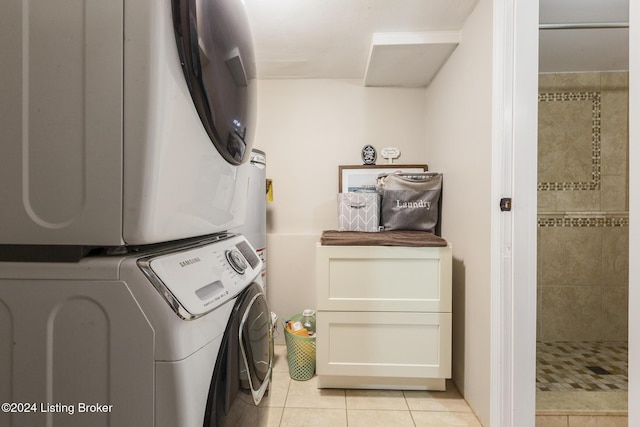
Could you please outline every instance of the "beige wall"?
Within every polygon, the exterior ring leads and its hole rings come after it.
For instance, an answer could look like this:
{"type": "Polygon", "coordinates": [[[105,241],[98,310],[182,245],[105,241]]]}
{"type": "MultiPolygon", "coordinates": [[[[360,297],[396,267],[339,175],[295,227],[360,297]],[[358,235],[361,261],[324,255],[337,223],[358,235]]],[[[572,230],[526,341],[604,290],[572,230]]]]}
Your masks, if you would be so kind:
{"type": "Polygon", "coordinates": [[[463,28],[461,43],[427,90],[427,155],[431,168],[444,173],[442,235],[453,244],[453,372],[454,380],[484,425],[489,425],[490,399],[490,351],[491,231],[492,75],[492,0],[481,0],[463,28]]]}
{"type": "Polygon", "coordinates": [[[255,146],[267,152],[267,177],[274,179],[275,201],[268,205],[267,266],[267,292],[272,309],[282,318],[315,304],[314,247],[322,230],[337,227],[336,201],[338,164],[360,164],[360,150],[367,142],[379,149],[390,144],[400,148],[403,154],[398,163],[428,163],[431,170],[445,173],[442,235],[454,244],[454,320],[453,373],[455,381],[484,425],[489,425],[490,397],[490,357],[491,151],[491,110],[492,0],[481,0],[463,28],[461,44],[427,89],[364,88],[359,81],[301,80],[260,81],[258,93],[259,119],[255,146]]]}
{"type": "Polygon", "coordinates": [[[628,297],[628,72],[623,72],[597,73],[541,74],[539,84],[540,96],[539,111],[538,234],[538,340],[547,342],[562,341],[626,341],[628,333],[627,309],[628,297]]]}
{"type": "MultiPolygon", "coordinates": [[[[360,151],[365,144],[371,144],[378,150],[389,145],[398,147],[402,153],[399,163],[426,163],[425,90],[405,88],[365,88],[359,80],[262,80],[258,86],[258,123],[255,147],[267,153],[267,177],[273,179],[274,200],[267,205],[267,293],[272,310],[283,318],[309,308],[315,307],[315,245],[322,231],[328,229],[337,229],[337,209],[338,165],[361,164],[360,151]]],[[[277,342],[284,342],[281,335],[277,342]]]]}

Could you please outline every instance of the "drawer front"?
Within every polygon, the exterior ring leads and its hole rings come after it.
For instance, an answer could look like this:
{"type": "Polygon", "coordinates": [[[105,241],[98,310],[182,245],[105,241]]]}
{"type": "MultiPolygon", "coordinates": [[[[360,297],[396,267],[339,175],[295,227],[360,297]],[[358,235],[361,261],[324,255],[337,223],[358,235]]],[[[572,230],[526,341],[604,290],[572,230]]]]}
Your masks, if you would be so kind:
{"type": "Polygon", "coordinates": [[[451,312],[451,248],[359,247],[319,246],[316,253],[317,305],[319,310],[382,311],[451,312]]]}
{"type": "Polygon", "coordinates": [[[386,377],[442,378],[451,378],[451,313],[445,313],[341,312],[329,312],[319,311],[317,315],[317,336],[316,341],[317,363],[316,372],[320,375],[332,375],[386,377]]]}

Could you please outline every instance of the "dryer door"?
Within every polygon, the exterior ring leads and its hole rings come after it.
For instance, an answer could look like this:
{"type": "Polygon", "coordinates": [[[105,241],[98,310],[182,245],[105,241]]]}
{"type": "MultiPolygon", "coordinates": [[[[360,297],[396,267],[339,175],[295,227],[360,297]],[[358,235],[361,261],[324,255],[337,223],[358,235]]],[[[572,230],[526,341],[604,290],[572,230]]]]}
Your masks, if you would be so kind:
{"type": "Polygon", "coordinates": [[[240,164],[247,160],[251,151],[255,109],[253,98],[256,77],[254,53],[248,19],[242,2],[238,0],[172,0],[172,9],[175,35],[183,71],[194,103],[203,124],[212,142],[225,159],[232,164],[240,164]]]}

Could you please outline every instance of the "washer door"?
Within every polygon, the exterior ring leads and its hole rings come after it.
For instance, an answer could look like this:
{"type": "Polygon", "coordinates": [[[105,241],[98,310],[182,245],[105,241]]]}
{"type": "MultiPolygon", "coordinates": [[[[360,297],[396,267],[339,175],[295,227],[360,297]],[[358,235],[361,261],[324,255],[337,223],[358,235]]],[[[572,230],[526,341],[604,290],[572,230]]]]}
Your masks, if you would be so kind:
{"type": "Polygon", "coordinates": [[[244,384],[245,388],[250,389],[254,403],[258,405],[267,389],[269,382],[272,364],[272,356],[270,334],[272,328],[270,314],[264,294],[261,292],[254,295],[249,302],[244,312],[239,331],[239,341],[242,358],[240,371],[241,379],[246,380],[244,384]]]}
{"type": "Polygon", "coordinates": [[[204,427],[248,427],[259,426],[261,412],[257,406],[268,389],[271,373],[273,356],[271,334],[272,327],[270,313],[266,299],[261,287],[253,282],[237,299],[226,329],[216,363],[210,388],[204,422],[204,427]]]}

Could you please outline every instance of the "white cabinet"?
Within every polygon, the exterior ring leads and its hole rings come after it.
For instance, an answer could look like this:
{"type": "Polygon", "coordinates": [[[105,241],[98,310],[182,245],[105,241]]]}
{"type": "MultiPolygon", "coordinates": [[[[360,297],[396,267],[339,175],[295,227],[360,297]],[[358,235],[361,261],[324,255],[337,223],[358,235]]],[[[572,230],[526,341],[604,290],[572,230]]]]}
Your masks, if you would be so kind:
{"type": "Polygon", "coordinates": [[[319,387],[421,389],[444,390],[445,380],[451,376],[451,246],[443,247],[334,246],[325,246],[318,244],[316,250],[317,322],[316,350],[318,383],[319,387]]]}

